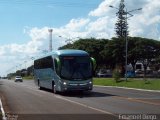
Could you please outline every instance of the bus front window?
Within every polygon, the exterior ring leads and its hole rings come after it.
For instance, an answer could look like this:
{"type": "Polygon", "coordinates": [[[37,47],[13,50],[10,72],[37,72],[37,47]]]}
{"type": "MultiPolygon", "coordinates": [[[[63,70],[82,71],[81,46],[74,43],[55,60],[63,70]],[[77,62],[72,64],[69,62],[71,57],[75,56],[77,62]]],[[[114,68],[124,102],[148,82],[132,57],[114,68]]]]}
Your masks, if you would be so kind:
{"type": "Polygon", "coordinates": [[[81,56],[72,57],[68,56],[70,57],[61,57],[61,64],[62,62],[61,71],[61,77],[68,80],[81,79],[79,80],[84,79],[82,80],[87,79],[88,79],[92,77],[92,70],[91,66],[90,57],[86,56],[87,57],[81,56]]]}

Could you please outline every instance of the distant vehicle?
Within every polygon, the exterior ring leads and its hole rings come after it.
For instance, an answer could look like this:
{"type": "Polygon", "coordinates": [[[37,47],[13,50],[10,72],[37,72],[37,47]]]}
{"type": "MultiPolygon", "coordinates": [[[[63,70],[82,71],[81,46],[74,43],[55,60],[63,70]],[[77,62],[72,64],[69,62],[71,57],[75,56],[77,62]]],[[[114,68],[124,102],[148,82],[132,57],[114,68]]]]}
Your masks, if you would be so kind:
{"type": "MultiPolygon", "coordinates": [[[[135,66],[135,73],[138,74],[144,74],[144,65],[142,63],[138,62],[137,62],[135,66]]],[[[146,69],[146,73],[148,74],[152,74],[154,72],[150,69],[149,65],[146,69]]]]}
{"type": "Polygon", "coordinates": [[[98,77],[112,77],[112,75],[111,70],[104,69],[100,69],[97,74],[98,77]]]}
{"type": "Polygon", "coordinates": [[[15,82],[19,82],[17,81],[22,82],[23,82],[23,80],[21,76],[16,76],[15,78],[15,82]]]}
{"type": "Polygon", "coordinates": [[[35,82],[38,84],[39,88],[39,89],[44,88],[50,89],[55,93],[59,92],[72,91],[85,91],[92,90],[93,86],[92,77],[93,70],[95,65],[95,60],[89,56],[90,55],[86,52],[81,50],[58,50],[49,53],[39,58],[34,61],[34,70],[35,82]]]}
{"type": "Polygon", "coordinates": [[[135,72],[137,74],[144,74],[144,71],[140,69],[136,69],[135,72]]]}
{"type": "Polygon", "coordinates": [[[7,77],[1,77],[1,79],[7,79],[7,77]]]}
{"type": "Polygon", "coordinates": [[[144,67],[142,63],[138,62],[135,64],[135,73],[138,74],[142,74],[144,71],[144,67]]]}

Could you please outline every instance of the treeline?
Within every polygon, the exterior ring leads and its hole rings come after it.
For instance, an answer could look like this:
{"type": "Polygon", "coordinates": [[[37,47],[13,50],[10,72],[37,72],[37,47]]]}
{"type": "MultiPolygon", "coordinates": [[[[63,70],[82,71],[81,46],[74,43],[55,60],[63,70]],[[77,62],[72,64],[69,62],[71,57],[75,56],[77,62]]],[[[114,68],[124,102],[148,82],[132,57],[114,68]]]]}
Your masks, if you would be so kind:
{"type": "Polygon", "coordinates": [[[11,78],[18,75],[23,77],[32,76],[33,76],[33,65],[31,66],[26,69],[17,70],[15,73],[10,73],[6,76],[9,78],[11,78]]]}
{"type": "MultiPolygon", "coordinates": [[[[126,48],[126,42],[124,39],[114,38],[110,39],[112,40],[106,39],[101,39],[89,38],[87,39],[81,39],[71,44],[71,43],[68,44],[59,48],[60,49],[78,49],[87,51],[90,55],[91,56],[95,58],[97,62],[97,68],[108,68],[113,70],[114,69],[117,67],[121,68],[124,73],[125,66],[126,48]]],[[[135,71],[135,66],[136,62],[141,61],[144,66],[145,71],[147,67],[150,66],[151,66],[153,70],[159,70],[160,68],[159,64],[160,62],[160,41],[155,40],[151,39],[144,38],[138,37],[128,37],[127,40],[127,44],[128,48],[127,53],[127,63],[132,65],[132,66],[135,71]]]]}
{"type": "MultiPolygon", "coordinates": [[[[126,47],[126,41],[123,39],[116,38],[108,39],[99,39],[91,38],[87,38],[85,39],[80,39],[72,43],[68,43],[68,44],[61,47],[58,49],[78,49],[87,51],[90,55],[90,56],[95,58],[97,63],[97,69],[104,68],[110,69],[113,70],[118,67],[122,71],[122,75],[124,75],[125,67],[126,47]]],[[[144,66],[145,71],[148,66],[154,70],[156,71],[160,69],[160,41],[155,40],[151,39],[136,37],[128,37],[127,42],[128,40],[127,47],[128,45],[127,56],[127,60],[129,65],[130,63],[135,71],[135,66],[136,62],[141,61],[144,66]]],[[[25,69],[24,69],[16,71],[16,73],[11,73],[7,75],[9,76],[21,75],[24,76],[32,76],[33,74],[33,65],[25,69]]]]}

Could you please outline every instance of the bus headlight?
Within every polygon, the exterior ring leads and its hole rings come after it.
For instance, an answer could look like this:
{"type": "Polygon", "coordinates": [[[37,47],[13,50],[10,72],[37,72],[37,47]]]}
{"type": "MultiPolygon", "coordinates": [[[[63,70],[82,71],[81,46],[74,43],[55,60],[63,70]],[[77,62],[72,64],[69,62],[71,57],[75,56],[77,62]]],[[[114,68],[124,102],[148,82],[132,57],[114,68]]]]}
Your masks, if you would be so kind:
{"type": "Polygon", "coordinates": [[[65,82],[63,82],[63,85],[67,85],[67,83],[65,82]]]}
{"type": "Polygon", "coordinates": [[[89,84],[92,84],[92,81],[90,81],[89,84]]]}

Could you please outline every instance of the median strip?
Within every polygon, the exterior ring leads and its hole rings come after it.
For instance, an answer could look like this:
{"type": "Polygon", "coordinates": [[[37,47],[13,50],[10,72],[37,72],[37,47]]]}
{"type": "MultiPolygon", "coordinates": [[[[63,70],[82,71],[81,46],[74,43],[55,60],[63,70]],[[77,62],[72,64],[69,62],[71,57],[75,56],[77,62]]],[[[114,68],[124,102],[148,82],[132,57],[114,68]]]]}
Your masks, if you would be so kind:
{"type": "Polygon", "coordinates": [[[143,89],[133,88],[125,87],[113,86],[109,86],[99,85],[95,85],[93,86],[100,87],[104,87],[108,88],[106,87],[111,88],[116,88],[125,89],[136,90],[141,91],[152,92],[156,92],[160,93],[160,90],[151,90],[143,89]]]}
{"type": "Polygon", "coordinates": [[[93,81],[94,85],[110,86],[120,87],[123,88],[132,89],[148,91],[159,92],[160,90],[160,79],[157,79],[149,78],[145,80],[136,78],[128,78],[127,82],[126,80],[125,82],[124,78],[120,78],[122,79],[117,82],[113,79],[115,78],[94,78],[93,81]]]}

